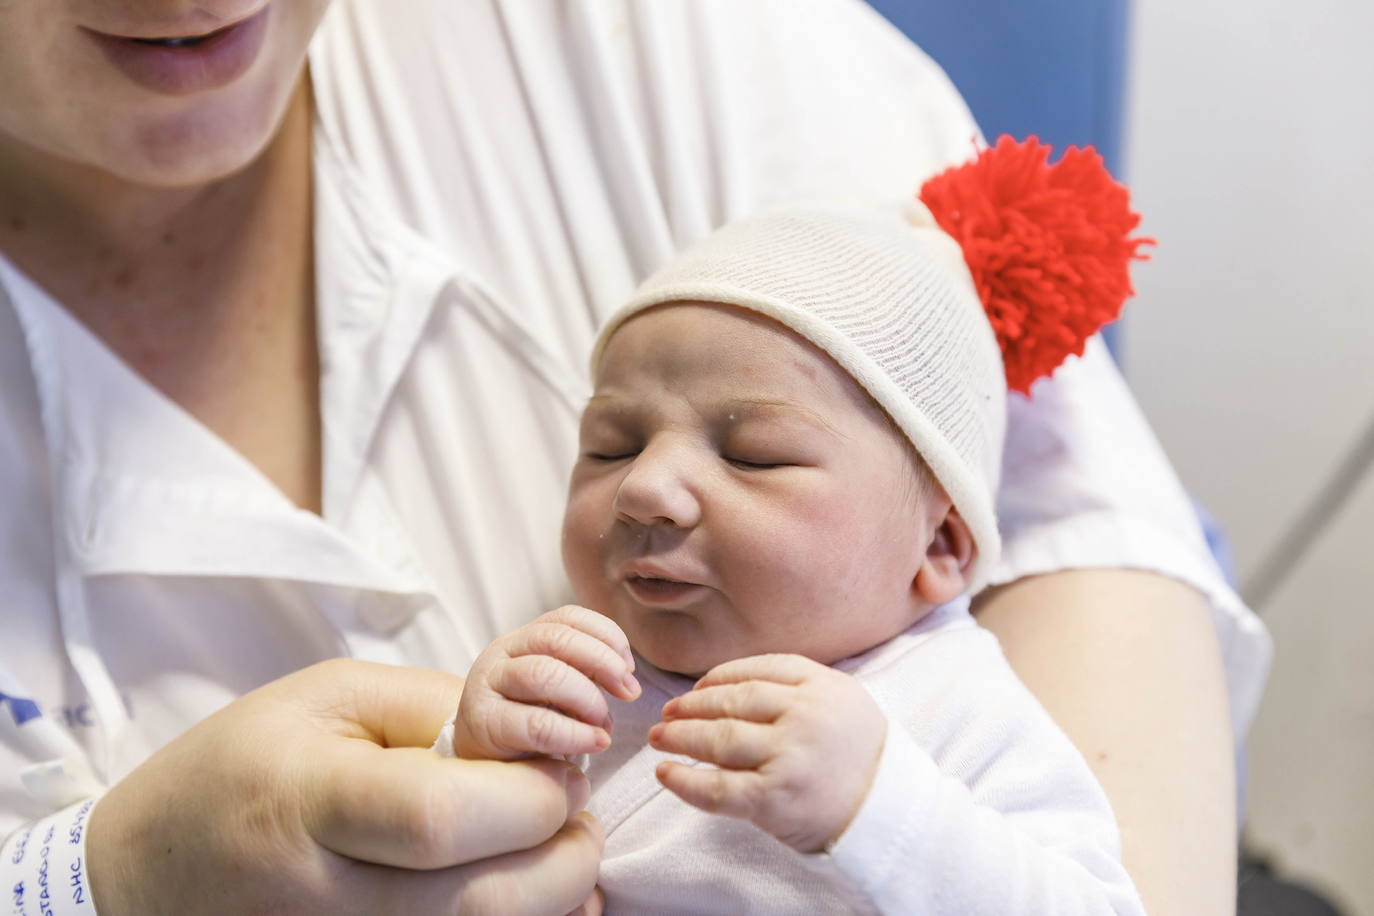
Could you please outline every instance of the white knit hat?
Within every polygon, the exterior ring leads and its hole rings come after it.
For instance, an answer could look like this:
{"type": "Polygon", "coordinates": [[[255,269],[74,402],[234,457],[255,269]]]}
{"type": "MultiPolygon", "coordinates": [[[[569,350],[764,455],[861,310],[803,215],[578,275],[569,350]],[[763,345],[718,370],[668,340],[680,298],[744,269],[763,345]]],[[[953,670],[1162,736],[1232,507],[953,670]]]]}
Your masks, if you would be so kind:
{"type": "Polygon", "coordinates": [[[972,591],[982,587],[1001,550],[994,509],[1006,419],[1006,379],[1000,351],[958,244],[941,230],[925,207],[914,201],[902,209],[829,204],[782,209],[732,223],[693,246],[648,279],[629,302],[611,317],[599,335],[591,360],[595,376],[607,341],[619,326],[638,312],[664,303],[694,301],[731,305],[757,312],[779,322],[826,352],[885,410],[923,458],[970,529],[978,553],[972,572],[972,591]]]}

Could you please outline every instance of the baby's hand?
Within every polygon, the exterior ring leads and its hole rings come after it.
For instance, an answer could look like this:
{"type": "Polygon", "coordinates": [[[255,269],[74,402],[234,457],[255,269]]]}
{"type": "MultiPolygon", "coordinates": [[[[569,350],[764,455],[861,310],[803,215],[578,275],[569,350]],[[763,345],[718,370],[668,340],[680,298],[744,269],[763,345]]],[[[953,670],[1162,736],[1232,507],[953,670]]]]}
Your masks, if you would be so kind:
{"type": "Polygon", "coordinates": [[[607,702],[598,685],[620,699],[632,700],[640,693],[628,640],[613,620],[578,606],[564,606],[491,643],[478,658],[466,678],[455,723],[454,750],[462,758],[510,760],[533,756],[593,753],[605,749],[610,743],[611,718],[607,702]]]}
{"type": "Polygon", "coordinates": [[[874,699],[850,676],[797,655],[762,655],[727,662],[709,671],[690,691],[664,705],[663,720],[649,731],[649,744],[662,751],[689,756],[717,766],[718,770],[665,761],[656,769],[659,780],[683,800],[705,811],[746,819],[801,852],[818,852],[839,837],[857,812],[871,785],[886,733],[886,722],[874,699]]]}

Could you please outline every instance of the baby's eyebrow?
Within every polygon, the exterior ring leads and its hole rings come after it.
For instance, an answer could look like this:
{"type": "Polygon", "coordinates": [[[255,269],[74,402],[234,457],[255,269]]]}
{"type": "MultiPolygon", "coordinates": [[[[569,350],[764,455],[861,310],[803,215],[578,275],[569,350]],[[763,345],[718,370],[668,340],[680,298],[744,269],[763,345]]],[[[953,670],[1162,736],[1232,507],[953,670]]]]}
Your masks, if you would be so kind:
{"type": "Polygon", "coordinates": [[[612,412],[614,413],[623,412],[631,408],[634,404],[620,397],[606,394],[595,394],[588,399],[584,409],[585,414],[612,412]]]}
{"type": "MultiPolygon", "coordinates": [[[[747,420],[778,416],[797,421],[846,442],[850,437],[832,424],[819,412],[804,403],[783,399],[735,397],[708,406],[705,410],[719,422],[736,424],[747,420]]],[[[583,422],[594,420],[602,422],[618,418],[630,420],[640,415],[641,406],[617,394],[594,394],[588,401],[583,412],[583,422]]]]}
{"type": "Polygon", "coordinates": [[[745,418],[749,418],[772,414],[781,414],[800,420],[808,425],[842,439],[849,439],[846,435],[829,422],[821,413],[802,403],[793,401],[753,398],[733,398],[723,403],[722,407],[732,421],[741,415],[745,418]]]}

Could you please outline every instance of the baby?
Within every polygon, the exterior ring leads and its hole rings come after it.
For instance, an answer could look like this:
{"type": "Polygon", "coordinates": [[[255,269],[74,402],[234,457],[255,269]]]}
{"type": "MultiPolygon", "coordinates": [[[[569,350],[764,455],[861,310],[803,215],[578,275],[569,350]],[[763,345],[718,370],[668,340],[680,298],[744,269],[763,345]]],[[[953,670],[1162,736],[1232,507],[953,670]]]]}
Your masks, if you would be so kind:
{"type": "Polygon", "coordinates": [[[610,913],[1138,913],[1141,907],[1121,864],[1113,814],[1085,762],[1010,670],[993,637],[973,624],[966,595],[982,586],[999,549],[993,505],[1003,437],[1006,383],[1002,357],[958,246],[921,207],[911,214],[819,205],[773,213],[729,225],[653,276],[603,330],[592,359],[595,391],[584,413],[563,530],[564,561],[579,601],[497,640],[478,658],[467,679],[451,742],[458,756],[495,759],[591,753],[592,809],[608,831],[600,882],[610,913]],[[629,704],[611,712],[606,693],[629,704]]]}

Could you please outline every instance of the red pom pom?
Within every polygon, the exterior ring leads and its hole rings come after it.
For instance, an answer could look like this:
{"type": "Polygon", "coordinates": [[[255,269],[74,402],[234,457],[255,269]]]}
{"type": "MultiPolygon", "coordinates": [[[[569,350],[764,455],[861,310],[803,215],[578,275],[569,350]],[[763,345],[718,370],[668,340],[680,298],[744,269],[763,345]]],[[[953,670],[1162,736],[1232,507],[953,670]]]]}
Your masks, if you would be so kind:
{"type": "Polygon", "coordinates": [[[1134,293],[1127,270],[1130,259],[1146,259],[1139,249],[1155,240],[1128,237],[1140,219],[1130,208],[1127,190],[1113,180],[1096,151],[1070,146],[1058,162],[1048,164],[1050,148],[1032,136],[1021,144],[1005,135],[970,162],[939,174],[924,184],[918,197],[931,211],[942,229],[958,241],[1002,350],[1008,387],[1026,394],[1034,381],[1053,372],[1070,353],[1081,355],[1086,339],[1117,316],[1126,299],[1134,293]]]}

